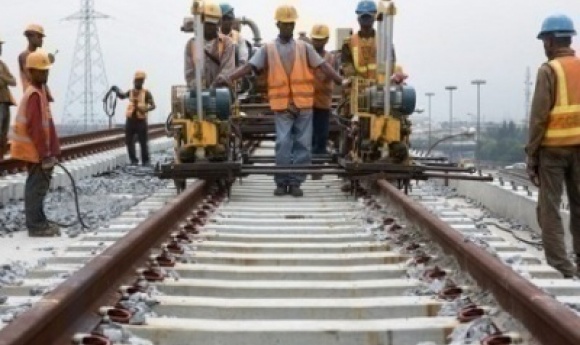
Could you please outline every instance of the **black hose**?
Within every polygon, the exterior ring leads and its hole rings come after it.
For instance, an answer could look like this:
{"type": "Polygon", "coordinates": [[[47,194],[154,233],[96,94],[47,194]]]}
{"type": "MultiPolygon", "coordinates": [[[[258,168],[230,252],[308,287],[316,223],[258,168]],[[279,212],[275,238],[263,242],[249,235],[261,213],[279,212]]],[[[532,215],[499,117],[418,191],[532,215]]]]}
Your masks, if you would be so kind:
{"type": "Polygon", "coordinates": [[[103,108],[105,113],[109,118],[113,118],[115,115],[117,102],[118,100],[118,96],[116,92],[116,88],[112,87],[106,94],[103,100],[103,108]]]}

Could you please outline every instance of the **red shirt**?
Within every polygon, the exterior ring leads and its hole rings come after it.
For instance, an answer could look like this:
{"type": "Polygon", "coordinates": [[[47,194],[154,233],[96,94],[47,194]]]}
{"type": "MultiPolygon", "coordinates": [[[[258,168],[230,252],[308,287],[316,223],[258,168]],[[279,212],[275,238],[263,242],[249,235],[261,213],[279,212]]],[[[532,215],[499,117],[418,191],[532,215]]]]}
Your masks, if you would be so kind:
{"type": "Polygon", "coordinates": [[[61,152],[59,140],[57,136],[55,127],[51,118],[49,125],[50,137],[50,145],[47,145],[45,136],[45,132],[43,128],[42,107],[40,96],[36,93],[31,95],[28,101],[27,109],[28,127],[28,133],[37,150],[40,160],[47,158],[60,156],[61,152]]]}

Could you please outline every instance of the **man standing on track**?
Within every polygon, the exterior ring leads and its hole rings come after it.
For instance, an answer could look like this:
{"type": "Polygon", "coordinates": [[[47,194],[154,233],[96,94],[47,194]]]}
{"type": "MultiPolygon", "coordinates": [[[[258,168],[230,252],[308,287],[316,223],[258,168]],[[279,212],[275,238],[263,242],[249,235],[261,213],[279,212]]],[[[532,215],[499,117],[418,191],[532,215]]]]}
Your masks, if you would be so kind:
{"type": "MultiPolygon", "coordinates": [[[[7,137],[11,118],[10,107],[16,104],[9,89],[10,86],[16,86],[16,80],[9,70],[6,64],[0,59],[0,160],[3,160],[7,150],[7,137]]],[[[4,42],[0,36],[0,57],[2,54],[2,46],[4,42]]]]}
{"type": "Polygon", "coordinates": [[[49,55],[43,51],[38,49],[28,55],[25,64],[26,72],[30,79],[30,84],[26,90],[20,103],[16,117],[10,134],[12,158],[27,162],[28,177],[26,181],[24,202],[26,220],[29,236],[34,237],[49,237],[61,235],[57,225],[49,223],[43,209],[45,197],[49,189],[53,169],[61,152],[59,143],[52,117],[46,90],[46,85],[51,65],[49,55]]]}
{"type": "MultiPolygon", "coordinates": [[[[295,26],[298,17],[295,7],[288,5],[282,5],[276,11],[275,17],[279,31],[279,37],[274,41],[266,44],[253,56],[248,64],[237,69],[233,74],[221,79],[222,83],[229,84],[250,73],[254,70],[257,72],[266,71],[268,80],[268,95],[270,107],[275,113],[276,145],[276,165],[307,165],[311,163],[312,132],[312,110],[314,103],[314,76],[313,71],[318,69],[335,82],[341,84],[348,81],[341,78],[332,67],[325,62],[310,44],[293,38],[295,26]]],[[[277,186],[273,195],[280,196],[288,194],[297,197],[303,196],[301,185],[306,179],[306,174],[276,174],[275,181],[277,186]]]]}
{"type": "Polygon", "coordinates": [[[136,71],[134,78],[134,89],[127,92],[120,91],[118,87],[114,86],[113,90],[121,100],[129,98],[129,102],[126,113],[125,139],[129,157],[132,165],[138,165],[139,162],[136,156],[134,136],[136,135],[140,144],[142,163],[143,166],[150,166],[150,159],[148,147],[148,127],[147,120],[149,112],[156,108],[153,97],[149,90],[143,88],[144,82],[146,78],[146,73],[141,71],[136,71]]]}
{"type": "Polygon", "coordinates": [[[542,40],[548,61],[539,68],[529,124],[529,141],[526,148],[528,173],[531,180],[539,188],[538,209],[538,222],[542,230],[543,245],[548,264],[560,271],[567,279],[580,275],[580,189],[580,60],[571,48],[572,37],[576,35],[572,20],[564,15],[554,15],[545,19],[538,39],[542,40]],[[576,261],[576,267],[568,258],[562,221],[560,214],[561,198],[563,191],[563,181],[566,186],[570,207],[570,228],[576,261]]]}

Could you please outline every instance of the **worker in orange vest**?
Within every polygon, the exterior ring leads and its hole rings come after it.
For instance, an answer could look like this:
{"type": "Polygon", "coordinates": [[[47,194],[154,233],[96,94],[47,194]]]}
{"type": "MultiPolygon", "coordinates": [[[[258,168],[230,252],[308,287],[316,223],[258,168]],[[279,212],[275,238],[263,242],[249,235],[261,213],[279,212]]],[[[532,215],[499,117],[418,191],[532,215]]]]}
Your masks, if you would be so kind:
{"type": "MultiPolygon", "coordinates": [[[[232,75],[220,79],[220,83],[229,84],[250,73],[254,70],[258,72],[265,70],[267,74],[268,84],[268,97],[271,110],[275,113],[276,141],[276,165],[306,165],[311,163],[312,131],[312,109],[314,105],[314,71],[319,70],[338,84],[349,83],[340,77],[336,72],[314,49],[310,44],[293,38],[296,21],[298,17],[296,9],[289,5],[282,5],[276,11],[275,17],[279,31],[279,37],[274,41],[266,44],[257,51],[248,64],[237,69],[232,75]]],[[[275,174],[276,188],[273,195],[280,196],[288,194],[297,197],[303,196],[301,185],[305,180],[306,174],[275,174]]]]}
{"type": "Polygon", "coordinates": [[[528,173],[532,182],[539,187],[538,208],[538,222],[542,230],[543,247],[548,264],[558,270],[567,278],[580,277],[580,59],[571,47],[572,39],[576,34],[573,22],[567,15],[553,15],[544,20],[538,39],[542,40],[548,61],[539,68],[530,117],[528,144],[526,148],[528,173]],[[570,217],[570,229],[572,237],[572,246],[576,259],[576,266],[569,258],[566,247],[564,231],[560,212],[564,181],[569,201],[570,217]]]}
{"type": "MultiPolygon", "coordinates": [[[[5,63],[0,59],[0,160],[3,160],[7,149],[7,137],[11,119],[10,108],[11,106],[15,105],[15,102],[9,88],[11,86],[16,86],[16,81],[5,63]]],[[[2,54],[2,46],[4,42],[0,36],[0,57],[2,54]]]]}
{"type": "MultiPolygon", "coordinates": [[[[30,77],[25,67],[27,56],[31,53],[42,47],[43,45],[45,34],[44,29],[42,26],[35,24],[31,24],[26,27],[24,34],[28,41],[28,45],[26,50],[21,53],[18,58],[20,77],[23,92],[25,92],[28,87],[30,83],[30,77]]],[[[49,102],[53,102],[52,94],[46,85],[47,95],[49,102]]],[[[55,56],[49,53],[48,56],[52,65],[55,61],[55,56]]]]}
{"type": "Polygon", "coordinates": [[[136,135],[140,145],[141,153],[141,161],[143,166],[150,166],[150,157],[148,147],[148,126],[147,121],[149,112],[154,110],[156,106],[151,92],[143,87],[146,77],[146,73],[142,71],[136,71],[134,78],[134,89],[123,93],[117,86],[113,86],[112,89],[120,99],[125,99],[129,98],[129,103],[126,112],[125,140],[131,165],[138,165],[139,162],[136,156],[135,149],[135,143],[134,138],[136,135]]]}
{"type": "Polygon", "coordinates": [[[43,51],[38,49],[27,55],[25,66],[27,75],[30,79],[30,84],[26,90],[19,105],[17,114],[12,128],[9,135],[11,142],[10,150],[12,158],[27,162],[28,177],[26,181],[24,201],[26,220],[29,236],[34,237],[49,237],[61,235],[57,225],[49,223],[44,213],[43,206],[44,200],[49,189],[53,169],[61,153],[59,141],[53,121],[47,95],[46,88],[51,62],[49,55],[43,51]]]}

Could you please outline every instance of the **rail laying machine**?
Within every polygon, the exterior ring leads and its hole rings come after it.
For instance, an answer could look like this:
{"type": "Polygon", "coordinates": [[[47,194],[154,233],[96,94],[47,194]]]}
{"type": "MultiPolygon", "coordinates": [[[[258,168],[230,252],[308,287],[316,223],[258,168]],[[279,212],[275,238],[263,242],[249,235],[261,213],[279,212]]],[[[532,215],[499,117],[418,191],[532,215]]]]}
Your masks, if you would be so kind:
{"type": "MultiPolygon", "coordinates": [[[[373,180],[381,178],[398,181],[400,186],[408,186],[410,180],[425,180],[430,178],[486,180],[490,177],[473,175],[474,170],[446,163],[439,158],[411,157],[409,153],[411,129],[412,125],[409,117],[415,112],[416,96],[414,88],[403,83],[394,85],[389,77],[394,69],[392,50],[392,28],[396,10],[392,1],[380,0],[379,5],[377,40],[378,77],[374,79],[351,78],[351,84],[348,90],[340,90],[331,121],[330,138],[333,148],[328,155],[314,156],[311,165],[275,166],[275,157],[253,156],[251,152],[265,140],[275,140],[274,115],[268,108],[265,78],[259,75],[250,77],[232,88],[202,89],[203,59],[196,60],[196,88],[192,89],[182,86],[174,86],[172,90],[172,110],[167,123],[168,133],[175,139],[175,155],[173,161],[158,165],[155,170],[156,176],[165,179],[174,179],[179,189],[184,188],[186,179],[194,178],[220,182],[229,188],[235,179],[254,174],[273,175],[279,173],[328,174],[350,179],[354,187],[360,180],[373,180]]],[[[203,26],[201,22],[201,1],[194,1],[193,11],[196,36],[203,37],[203,26]]],[[[255,39],[255,46],[259,46],[259,39],[255,39]]],[[[204,47],[198,46],[200,52],[204,47]]]]}

